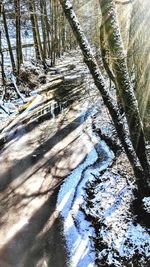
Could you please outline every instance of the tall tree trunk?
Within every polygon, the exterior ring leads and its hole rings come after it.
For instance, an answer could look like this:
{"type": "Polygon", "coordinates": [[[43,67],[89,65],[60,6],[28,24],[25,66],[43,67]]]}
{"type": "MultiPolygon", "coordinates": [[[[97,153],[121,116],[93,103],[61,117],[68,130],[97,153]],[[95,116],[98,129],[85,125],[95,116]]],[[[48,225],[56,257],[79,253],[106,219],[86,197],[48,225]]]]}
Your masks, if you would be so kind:
{"type": "Polygon", "coordinates": [[[46,25],[46,32],[47,46],[47,54],[49,58],[50,56],[51,47],[50,38],[50,27],[48,17],[47,8],[47,4],[45,0],[44,10],[46,25]]]}
{"type": "Polygon", "coordinates": [[[133,148],[126,135],[124,127],[124,122],[123,122],[120,114],[110,94],[105,85],[105,82],[102,75],[95,58],[90,47],[81,27],[79,22],[73,9],[73,7],[70,1],[68,0],[60,0],[62,7],[75,35],[79,45],[83,54],[84,60],[88,67],[93,78],[95,84],[102,96],[104,103],[108,109],[110,114],[112,118],[119,137],[131,164],[135,173],[138,190],[140,197],[144,196],[148,194],[150,190],[149,185],[142,174],[140,166],[133,148]]]}
{"type": "Polygon", "coordinates": [[[41,60],[44,61],[43,58],[43,52],[41,40],[39,31],[38,22],[37,16],[36,13],[35,1],[33,0],[28,0],[28,2],[30,13],[30,19],[31,19],[33,35],[35,47],[36,58],[41,60]]]}
{"type": "MultiPolygon", "coordinates": [[[[110,80],[110,88],[111,86],[111,80],[114,83],[115,87],[116,88],[117,88],[117,84],[116,81],[115,76],[112,69],[112,64],[111,60],[110,53],[106,36],[105,28],[105,24],[102,18],[100,29],[100,40],[101,52],[103,64],[105,70],[110,80]]],[[[116,90],[116,95],[118,107],[119,108],[121,113],[123,113],[124,108],[123,110],[122,100],[119,94],[118,90],[116,90]]]]}
{"type": "Polygon", "coordinates": [[[63,12],[62,11],[61,18],[61,41],[62,53],[65,52],[66,48],[65,49],[66,35],[66,20],[63,12]]]}
{"type": "Polygon", "coordinates": [[[20,0],[14,0],[14,5],[16,13],[16,23],[15,21],[16,25],[16,54],[17,70],[17,74],[19,75],[20,70],[20,66],[23,60],[22,52],[21,37],[21,27],[20,12],[20,0]]]}
{"type": "Polygon", "coordinates": [[[113,81],[114,85],[116,85],[115,77],[113,72],[110,66],[109,53],[107,41],[105,31],[104,24],[102,21],[100,28],[100,37],[101,53],[102,59],[105,70],[107,74],[111,81],[113,81]]]}
{"type": "Polygon", "coordinates": [[[39,60],[41,59],[41,51],[38,37],[37,28],[36,22],[35,19],[35,11],[33,3],[33,0],[28,0],[28,4],[30,13],[30,17],[32,28],[33,36],[34,44],[36,59],[39,60]]]}
{"type": "Polygon", "coordinates": [[[44,61],[43,58],[43,52],[41,39],[39,29],[38,22],[38,18],[36,14],[36,11],[35,0],[32,0],[33,7],[34,13],[35,26],[37,35],[39,48],[40,50],[41,60],[44,61]]]}
{"type": "Polygon", "coordinates": [[[42,31],[43,41],[43,61],[44,61],[43,63],[45,64],[45,60],[47,56],[47,42],[46,27],[46,20],[45,7],[46,3],[45,0],[40,0],[40,4],[41,20],[42,31]]]}
{"type": "Polygon", "coordinates": [[[137,0],[133,2],[133,6],[131,16],[129,34],[128,60],[128,62],[130,73],[135,75],[133,75],[135,83],[135,91],[138,101],[140,114],[144,125],[144,131],[147,139],[150,141],[150,84],[150,48],[149,50],[150,44],[149,38],[150,34],[150,23],[149,10],[148,6],[149,4],[149,0],[141,1],[142,0],[137,0]]]}
{"type": "Polygon", "coordinates": [[[1,29],[0,32],[0,61],[1,69],[2,81],[2,85],[5,90],[5,78],[4,63],[4,58],[2,50],[2,46],[1,33],[1,29]]]}
{"type": "Polygon", "coordinates": [[[55,64],[55,7],[54,0],[50,0],[50,6],[51,22],[51,66],[54,66],[55,64]]]}
{"type": "Polygon", "coordinates": [[[55,56],[57,56],[58,48],[58,41],[57,37],[58,25],[58,15],[57,10],[58,4],[58,0],[55,0],[54,3],[54,41],[55,47],[54,45],[55,51],[55,56]]]}
{"type": "Polygon", "coordinates": [[[6,39],[9,52],[11,62],[13,73],[16,73],[16,67],[13,53],[10,40],[8,29],[7,25],[7,21],[6,18],[4,5],[1,3],[1,9],[3,20],[4,27],[6,39]]]}
{"type": "Polygon", "coordinates": [[[133,146],[139,159],[143,169],[149,173],[149,166],[148,159],[146,153],[145,136],[144,138],[143,125],[140,116],[137,101],[131,84],[127,66],[126,57],[120,33],[119,26],[116,13],[115,4],[113,0],[100,0],[100,4],[101,8],[102,16],[104,23],[105,31],[107,35],[107,38],[109,45],[113,67],[113,69],[115,76],[117,89],[123,104],[124,109],[125,113],[128,123],[130,134],[133,146]]]}
{"type": "MultiPolygon", "coordinates": [[[[4,89],[5,92],[5,78],[4,63],[4,58],[2,50],[2,37],[1,32],[2,34],[1,30],[0,28],[0,63],[1,69],[2,81],[2,85],[4,89]]],[[[2,10],[2,4],[0,1],[0,18],[1,20],[2,10]]]]}
{"type": "Polygon", "coordinates": [[[60,57],[61,51],[61,11],[59,1],[57,1],[57,15],[58,19],[56,20],[58,20],[57,25],[57,57],[60,57]]]}

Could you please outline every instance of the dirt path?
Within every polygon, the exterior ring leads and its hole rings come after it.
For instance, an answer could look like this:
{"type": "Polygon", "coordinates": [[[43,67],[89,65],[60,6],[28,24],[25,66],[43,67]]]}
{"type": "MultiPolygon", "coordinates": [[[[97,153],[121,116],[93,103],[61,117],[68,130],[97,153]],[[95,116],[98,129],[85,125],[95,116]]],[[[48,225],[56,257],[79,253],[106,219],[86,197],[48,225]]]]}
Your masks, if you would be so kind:
{"type": "Polygon", "coordinates": [[[75,103],[67,108],[63,114],[59,114],[56,119],[44,120],[34,126],[26,133],[24,126],[19,125],[12,139],[4,147],[1,152],[0,159],[1,168],[0,173],[0,230],[0,267],[17,267],[46,266],[58,267],[67,266],[66,259],[65,245],[61,233],[61,223],[58,214],[55,210],[55,205],[59,187],[65,176],[69,174],[75,167],[79,165],[94,145],[91,139],[91,145],[86,146],[86,142],[89,138],[88,133],[84,129],[88,122],[88,116],[85,118],[83,111],[88,108],[81,103],[75,103]]]}

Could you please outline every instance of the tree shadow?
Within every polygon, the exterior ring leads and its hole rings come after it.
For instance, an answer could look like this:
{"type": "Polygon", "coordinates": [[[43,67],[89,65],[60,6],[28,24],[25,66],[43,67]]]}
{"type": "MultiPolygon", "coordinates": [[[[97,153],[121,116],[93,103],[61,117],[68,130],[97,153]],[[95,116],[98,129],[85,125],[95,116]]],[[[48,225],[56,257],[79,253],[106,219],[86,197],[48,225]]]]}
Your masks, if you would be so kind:
{"type": "Polygon", "coordinates": [[[23,158],[20,159],[15,161],[15,164],[4,173],[1,175],[0,180],[0,192],[1,192],[7,188],[9,184],[30,168],[33,169],[33,166],[43,159],[44,155],[49,151],[57,144],[61,141],[77,128],[83,123],[85,118],[84,114],[77,118],[72,121],[72,122],[62,129],[61,129],[57,132],[50,138],[40,145],[31,153],[23,158]]]}
{"type": "MultiPolygon", "coordinates": [[[[56,176],[55,187],[53,186],[46,191],[42,191],[42,195],[38,191],[36,195],[29,195],[27,191],[27,196],[18,195],[15,201],[11,200],[11,206],[3,211],[8,214],[12,206],[16,206],[15,212],[17,217],[17,209],[23,209],[27,207],[30,208],[30,202],[37,197],[42,197],[43,195],[50,196],[46,202],[42,206],[17,233],[2,249],[0,253],[0,265],[12,267],[31,266],[42,266],[42,261],[47,261],[49,266],[67,267],[65,243],[61,233],[61,222],[58,217],[50,226],[46,226],[46,224],[52,220],[53,213],[55,210],[55,206],[58,189],[63,178],[63,177],[56,176]],[[26,197],[28,198],[27,202],[20,203],[22,199],[26,197]],[[44,232],[45,225],[48,230],[44,232]]],[[[85,120],[85,113],[77,118],[67,126],[60,130],[54,135],[43,143],[29,155],[16,162],[1,178],[3,189],[1,186],[1,192],[7,188],[10,184],[10,183],[16,179],[29,168],[35,165],[40,166],[35,170],[35,174],[40,168],[46,167],[50,172],[52,166],[56,165],[56,173],[65,171],[64,167],[58,171],[59,167],[57,165],[61,157],[60,152],[61,152],[68,147],[61,149],[54,156],[45,160],[43,165],[38,164],[43,158],[46,152],[47,152],[66,137],[73,131],[79,127],[85,120]],[[33,157],[36,153],[37,157],[33,157]]],[[[25,175],[21,180],[19,186],[33,175],[33,171],[32,169],[29,176],[25,175]]],[[[9,196],[6,191],[4,194],[6,201],[12,197],[11,192],[9,196]]],[[[69,146],[79,137],[75,136],[71,142],[69,142],[69,146]]],[[[90,115],[90,111],[86,118],[90,115]]],[[[68,169],[69,173],[72,169],[68,169]]],[[[0,226],[4,226],[2,222],[0,226]]]]}
{"type": "Polygon", "coordinates": [[[61,237],[61,232],[59,231],[61,223],[58,218],[58,214],[55,214],[55,207],[58,190],[57,187],[48,198],[48,199],[29,220],[21,230],[17,232],[17,233],[3,248],[0,252],[0,262],[3,262],[7,265],[13,267],[30,266],[37,266],[36,263],[39,262],[41,257],[45,257],[45,260],[48,260],[51,264],[47,266],[67,266],[66,259],[65,243],[64,242],[63,237],[61,237]],[[42,235],[42,232],[47,223],[47,230],[42,235]]]}
{"type": "Polygon", "coordinates": [[[4,149],[4,145],[9,142],[16,139],[16,137],[18,134],[18,127],[22,126],[26,132],[30,132],[31,131],[38,126],[43,122],[47,120],[50,120],[53,116],[51,109],[52,100],[55,100],[54,108],[53,112],[56,118],[59,115],[63,109],[67,108],[72,105],[75,101],[80,101],[80,99],[83,99],[83,96],[85,92],[85,86],[83,82],[83,78],[80,79],[80,80],[75,83],[70,82],[72,83],[65,82],[61,85],[57,87],[53,93],[53,97],[43,101],[39,104],[37,108],[34,109],[34,111],[30,111],[28,115],[24,118],[21,119],[16,125],[12,126],[6,134],[6,137],[5,135],[0,138],[0,149],[4,149]]]}

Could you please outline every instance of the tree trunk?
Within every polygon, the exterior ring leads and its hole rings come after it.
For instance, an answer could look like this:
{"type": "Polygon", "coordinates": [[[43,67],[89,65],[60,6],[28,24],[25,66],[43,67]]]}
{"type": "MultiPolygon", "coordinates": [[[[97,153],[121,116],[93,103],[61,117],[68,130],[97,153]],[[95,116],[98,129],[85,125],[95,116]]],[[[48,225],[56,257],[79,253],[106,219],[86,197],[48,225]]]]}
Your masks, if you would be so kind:
{"type": "Polygon", "coordinates": [[[105,31],[104,24],[102,21],[100,28],[100,37],[101,53],[102,59],[105,70],[107,73],[107,74],[111,81],[113,81],[114,85],[117,85],[114,83],[116,83],[114,74],[110,66],[109,54],[107,41],[105,31]]]}
{"type": "Polygon", "coordinates": [[[104,103],[108,109],[110,114],[112,118],[117,131],[117,133],[125,150],[126,153],[135,173],[138,189],[139,194],[141,197],[147,194],[147,188],[149,192],[149,190],[147,182],[142,175],[141,169],[133,148],[126,135],[124,127],[124,123],[114,102],[114,101],[110,95],[110,94],[105,85],[105,83],[102,75],[95,58],[90,47],[77,18],[72,5],[69,0],[60,0],[62,7],[75,35],[79,45],[83,54],[84,60],[88,67],[93,78],[95,84],[102,96],[104,103]]]}
{"type": "Polygon", "coordinates": [[[51,23],[51,66],[54,66],[55,64],[55,22],[54,7],[54,0],[50,0],[50,7],[51,23]]]}
{"type": "Polygon", "coordinates": [[[107,38],[109,45],[113,67],[113,69],[115,76],[116,84],[118,92],[122,101],[129,128],[132,143],[137,155],[144,170],[149,174],[149,166],[148,159],[146,153],[145,136],[144,138],[143,125],[140,116],[137,101],[131,84],[129,75],[127,67],[126,56],[123,45],[120,33],[119,26],[116,13],[115,5],[113,0],[100,0],[100,3],[103,21],[104,21],[105,31],[107,35],[107,38]]]}
{"type": "Polygon", "coordinates": [[[14,0],[14,5],[16,13],[16,23],[15,21],[16,25],[16,54],[17,70],[17,75],[19,75],[20,70],[20,66],[23,60],[22,52],[21,37],[21,27],[20,12],[20,0],[14,0]]]}
{"type": "Polygon", "coordinates": [[[150,48],[149,50],[150,44],[149,38],[150,34],[150,24],[148,4],[149,4],[149,0],[141,1],[137,0],[133,2],[133,8],[132,8],[130,25],[129,34],[128,59],[128,64],[130,72],[133,76],[135,80],[135,91],[137,98],[139,106],[140,115],[144,125],[144,130],[146,138],[150,141],[150,84],[150,48]]]}
{"type": "Polygon", "coordinates": [[[14,57],[12,50],[11,44],[10,40],[9,35],[7,24],[7,22],[6,18],[4,5],[1,3],[1,9],[3,20],[4,27],[6,39],[7,40],[7,44],[9,52],[11,62],[13,73],[16,73],[16,69],[14,57]]]}
{"type": "Polygon", "coordinates": [[[32,26],[33,36],[35,48],[36,59],[43,60],[43,53],[41,41],[39,31],[38,24],[38,20],[36,15],[36,11],[35,4],[34,0],[28,0],[29,9],[30,13],[30,17],[32,26]]]}
{"type": "MultiPolygon", "coordinates": [[[[0,30],[0,63],[1,69],[2,81],[2,85],[4,89],[5,92],[5,78],[4,63],[4,59],[2,49],[2,43],[1,28],[0,30]]],[[[2,10],[2,5],[0,1],[0,18],[1,20],[2,10]]],[[[4,92],[3,96],[5,94],[4,92]]]]}
{"type": "Polygon", "coordinates": [[[28,0],[28,4],[30,13],[30,17],[32,28],[33,36],[34,44],[36,59],[39,60],[41,59],[41,56],[39,44],[38,36],[36,28],[35,17],[35,12],[34,7],[32,1],[33,0],[28,0]]]}
{"type": "Polygon", "coordinates": [[[45,60],[47,55],[47,42],[46,27],[46,19],[45,8],[46,2],[44,0],[40,0],[40,4],[41,20],[42,31],[43,43],[43,60],[44,62],[43,62],[45,65],[45,60]]]}
{"type": "Polygon", "coordinates": [[[62,53],[64,53],[66,49],[65,45],[66,39],[66,21],[64,20],[66,20],[63,12],[62,11],[61,18],[61,41],[62,53]]]}
{"type": "Polygon", "coordinates": [[[46,28],[46,32],[47,46],[47,54],[49,58],[50,56],[51,47],[50,38],[50,27],[48,19],[47,6],[47,4],[45,0],[44,10],[45,18],[46,28]]]}

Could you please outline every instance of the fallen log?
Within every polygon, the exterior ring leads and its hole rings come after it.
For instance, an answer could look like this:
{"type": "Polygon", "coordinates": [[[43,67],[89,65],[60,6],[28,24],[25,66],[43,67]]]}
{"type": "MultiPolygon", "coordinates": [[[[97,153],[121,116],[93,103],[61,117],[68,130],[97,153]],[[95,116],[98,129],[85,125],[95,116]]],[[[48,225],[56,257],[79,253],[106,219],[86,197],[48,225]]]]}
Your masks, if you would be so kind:
{"type": "Polygon", "coordinates": [[[64,80],[65,79],[60,78],[62,79],[53,80],[50,82],[44,85],[40,86],[41,87],[36,90],[38,92],[36,93],[44,94],[49,91],[56,88],[58,86],[62,84],[63,84],[64,80]]]}
{"type": "Polygon", "coordinates": [[[62,75],[56,75],[52,77],[51,76],[49,77],[48,78],[49,83],[60,79],[64,80],[64,76],[62,75]]]}
{"type": "Polygon", "coordinates": [[[35,96],[37,97],[33,97],[33,101],[31,101],[27,108],[20,114],[11,121],[10,121],[8,126],[4,128],[5,129],[1,132],[3,133],[7,133],[8,131],[8,134],[10,130],[16,125],[17,125],[17,123],[21,122],[22,119],[28,114],[30,110],[32,110],[40,104],[41,104],[41,103],[43,100],[43,96],[39,95],[35,96]]]}

